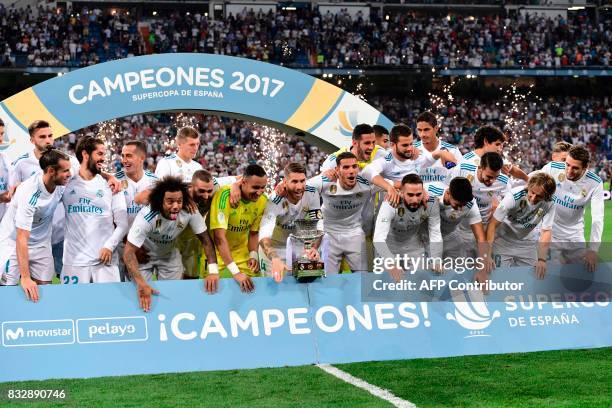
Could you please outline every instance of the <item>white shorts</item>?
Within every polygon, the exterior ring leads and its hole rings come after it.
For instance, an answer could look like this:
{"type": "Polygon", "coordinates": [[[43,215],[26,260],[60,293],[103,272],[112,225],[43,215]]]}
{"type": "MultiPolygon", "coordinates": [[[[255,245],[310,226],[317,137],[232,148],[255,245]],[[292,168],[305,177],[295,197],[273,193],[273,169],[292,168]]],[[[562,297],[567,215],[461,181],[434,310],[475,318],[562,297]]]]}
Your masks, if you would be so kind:
{"type": "Polygon", "coordinates": [[[325,233],[326,246],[325,251],[323,251],[323,257],[326,275],[339,273],[340,265],[343,255],[346,260],[352,272],[360,272],[367,271],[367,263],[368,259],[364,232],[361,232],[349,234],[325,233]]]}
{"type": "Polygon", "coordinates": [[[578,241],[572,242],[565,240],[562,242],[554,242],[554,238],[550,246],[550,258],[553,265],[570,264],[583,264],[585,255],[587,250],[586,243],[578,241]]]}
{"type": "Polygon", "coordinates": [[[101,264],[90,266],[84,266],[66,265],[64,262],[60,278],[61,284],[76,284],[99,283],[104,283],[121,282],[118,265],[116,264],[107,265],[101,264]]]}
{"type": "MultiPolygon", "coordinates": [[[[41,247],[29,248],[28,252],[30,273],[31,277],[39,281],[46,282],[51,282],[55,273],[51,246],[46,247],[41,247]]],[[[2,268],[2,274],[0,278],[0,285],[18,285],[20,281],[20,274],[17,261],[16,248],[12,245],[7,244],[0,247],[0,265],[2,268]]]]}
{"type": "Polygon", "coordinates": [[[175,248],[167,257],[160,257],[150,256],[149,262],[139,265],[139,269],[144,279],[148,281],[152,280],[154,275],[156,275],[158,280],[178,280],[182,279],[183,271],[183,266],[180,252],[175,248]]]}
{"type": "Polygon", "coordinates": [[[509,238],[502,236],[496,235],[493,246],[493,256],[497,267],[531,266],[535,266],[537,261],[537,253],[538,243],[530,240],[521,240],[509,238]]]}
{"type": "Polygon", "coordinates": [[[456,259],[461,258],[465,258],[467,253],[466,247],[460,234],[453,234],[443,238],[443,258],[451,258],[456,259]]]}

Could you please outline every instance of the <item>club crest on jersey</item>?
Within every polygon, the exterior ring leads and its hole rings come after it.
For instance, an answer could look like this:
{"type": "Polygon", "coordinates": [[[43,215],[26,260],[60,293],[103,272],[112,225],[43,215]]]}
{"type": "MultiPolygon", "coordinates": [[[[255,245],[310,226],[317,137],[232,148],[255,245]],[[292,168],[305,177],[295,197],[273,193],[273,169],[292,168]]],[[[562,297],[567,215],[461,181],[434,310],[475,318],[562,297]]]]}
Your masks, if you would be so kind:
{"type": "Polygon", "coordinates": [[[157,219],[155,228],[158,229],[160,228],[162,224],[162,220],[161,219],[157,219]]]}
{"type": "Polygon", "coordinates": [[[454,212],[451,212],[450,215],[450,219],[452,220],[456,220],[457,216],[458,215],[454,212]]]}
{"type": "Polygon", "coordinates": [[[521,210],[525,208],[527,206],[527,202],[525,200],[521,200],[519,206],[521,210]]]}
{"type": "Polygon", "coordinates": [[[179,221],[177,224],[177,228],[179,229],[183,229],[184,227],[184,225],[179,221]]]}
{"type": "Polygon", "coordinates": [[[361,198],[363,195],[363,193],[359,192],[357,194],[356,192],[356,197],[359,198],[361,198]]]}
{"type": "Polygon", "coordinates": [[[424,221],[427,219],[427,214],[422,214],[420,218],[422,223],[424,221]]]}
{"type": "Polygon", "coordinates": [[[581,194],[582,197],[586,197],[587,195],[587,191],[584,189],[582,189],[581,194]]]}
{"type": "Polygon", "coordinates": [[[493,191],[488,191],[487,193],[489,197],[492,197],[493,195],[493,191]]]}
{"type": "Polygon", "coordinates": [[[475,157],[474,160],[473,159],[475,165],[478,166],[480,165],[480,161],[481,161],[480,157],[475,157]]]}
{"type": "Polygon", "coordinates": [[[288,208],[288,202],[286,201],[284,201],[282,206],[283,208],[283,210],[287,210],[288,208]]]}
{"type": "Polygon", "coordinates": [[[102,190],[98,190],[96,193],[96,196],[100,198],[103,197],[104,194],[102,190]]]}
{"type": "Polygon", "coordinates": [[[564,181],[566,177],[564,173],[560,173],[558,176],[558,180],[561,182],[563,182],[564,181]]]}
{"type": "Polygon", "coordinates": [[[536,217],[542,217],[544,214],[544,210],[543,208],[539,208],[536,214],[536,217]]]}
{"type": "Polygon", "coordinates": [[[127,180],[123,180],[121,184],[123,190],[126,190],[128,187],[128,182],[127,180]]]}
{"type": "Polygon", "coordinates": [[[403,217],[405,213],[405,209],[403,207],[399,207],[398,210],[398,215],[401,217],[403,217]]]}
{"type": "Polygon", "coordinates": [[[468,174],[466,177],[470,183],[472,183],[474,179],[474,178],[472,174],[468,174]]]}
{"type": "Polygon", "coordinates": [[[337,191],[337,186],[335,185],[331,185],[330,188],[330,194],[335,194],[337,191]]]}
{"type": "Polygon", "coordinates": [[[176,162],[177,166],[180,168],[182,167],[182,163],[181,160],[177,159],[176,162]]]}

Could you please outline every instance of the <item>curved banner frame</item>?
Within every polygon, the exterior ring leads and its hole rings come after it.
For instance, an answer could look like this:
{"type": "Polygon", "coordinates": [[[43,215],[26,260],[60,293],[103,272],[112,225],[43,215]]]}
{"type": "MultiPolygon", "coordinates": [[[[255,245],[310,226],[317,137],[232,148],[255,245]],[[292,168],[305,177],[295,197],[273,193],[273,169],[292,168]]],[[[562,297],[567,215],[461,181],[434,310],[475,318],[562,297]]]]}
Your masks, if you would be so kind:
{"type": "Polygon", "coordinates": [[[327,82],[294,70],[271,64],[243,58],[208,54],[177,53],[152,55],[123,59],[83,68],[38,84],[0,102],[0,117],[5,121],[7,133],[4,147],[10,158],[31,148],[26,127],[35,120],[43,119],[49,121],[57,137],[100,122],[135,114],[168,111],[203,111],[260,122],[303,137],[322,147],[345,146],[349,140],[354,126],[360,123],[377,124],[390,127],[393,123],[376,109],[357,97],[327,82]]]}

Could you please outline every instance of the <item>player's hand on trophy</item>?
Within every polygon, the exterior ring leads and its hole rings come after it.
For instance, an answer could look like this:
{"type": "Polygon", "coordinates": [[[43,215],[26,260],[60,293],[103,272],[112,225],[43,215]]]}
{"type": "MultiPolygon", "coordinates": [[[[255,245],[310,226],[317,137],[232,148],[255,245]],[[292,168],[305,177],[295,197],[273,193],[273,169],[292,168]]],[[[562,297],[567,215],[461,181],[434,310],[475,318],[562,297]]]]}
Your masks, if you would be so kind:
{"type": "Polygon", "coordinates": [[[536,264],[535,271],[537,280],[538,279],[543,279],[546,275],[547,268],[547,264],[545,260],[539,259],[536,264]]]}
{"type": "Polygon", "coordinates": [[[282,258],[274,257],[271,262],[272,275],[274,279],[278,284],[282,281],[285,274],[288,270],[288,268],[286,264],[280,259],[282,258]]]}
{"type": "Polygon", "coordinates": [[[160,292],[154,289],[144,281],[137,284],[137,290],[139,301],[140,306],[144,312],[148,312],[150,310],[152,301],[151,299],[152,295],[158,295],[160,292]]]}
{"type": "Polygon", "coordinates": [[[144,264],[148,262],[150,258],[149,257],[148,252],[144,246],[141,247],[136,249],[135,253],[137,260],[139,264],[144,264]]]}
{"type": "Polygon", "coordinates": [[[210,274],[206,277],[205,282],[205,289],[209,294],[213,294],[217,292],[218,288],[219,279],[219,275],[217,274],[210,274]]]}
{"type": "Polygon", "coordinates": [[[320,255],[317,249],[315,248],[311,248],[304,251],[304,255],[309,259],[313,261],[317,261],[320,260],[320,255]]]}
{"type": "Polygon", "coordinates": [[[231,185],[230,190],[230,205],[232,208],[236,208],[240,202],[241,198],[240,182],[238,181],[237,181],[231,185]]]}
{"type": "Polygon", "coordinates": [[[25,293],[27,298],[32,301],[36,303],[39,299],[39,296],[38,287],[37,283],[30,278],[25,279],[22,277],[20,282],[21,286],[25,293]]]}
{"type": "Polygon", "coordinates": [[[233,275],[233,277],[239,285],[242,292],[249,293],[253,291],[254,289],[254,284],[250,277],[249,277],[243,273],[239,273],[235,275],[233,275]]]}
{"type": "Polygon", "coordinates": [[[112,256],[112,252],[110,249],[106,248],[103,247],[100,251],[99,255],[99,259],[103,265],[109,265],[111,264],[112,256]]]}
{"type": "Polygon", "coordinates": [[[591,250],[587,250],[584,257],[585,263],[587,267],[587,270],[592,273],[595,271],[598,261],[598,256],[596,251],[591,250]]]}

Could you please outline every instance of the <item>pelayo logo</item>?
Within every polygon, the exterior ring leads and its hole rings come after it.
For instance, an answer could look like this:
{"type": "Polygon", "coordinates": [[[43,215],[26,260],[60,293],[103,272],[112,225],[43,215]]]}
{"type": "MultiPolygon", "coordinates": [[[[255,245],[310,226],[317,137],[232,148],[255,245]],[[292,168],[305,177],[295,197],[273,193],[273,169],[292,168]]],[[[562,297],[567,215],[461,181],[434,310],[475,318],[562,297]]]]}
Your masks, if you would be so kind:
{"type": "Polygon", "coordinates": [[[456,322],[462,327],[470,331],[469,335],[465,338],[474,337],[487,337],[491,335],[484,334],[484,330],[490,326],[494,319],[501,316],[500,312],[496,310],[491,314],[481,292],[477,291],[466,292],[462,291],[452,291],[453,302],[455,309],[454,313],[446,313],[447,320],[451,320],[456,322]]]}

